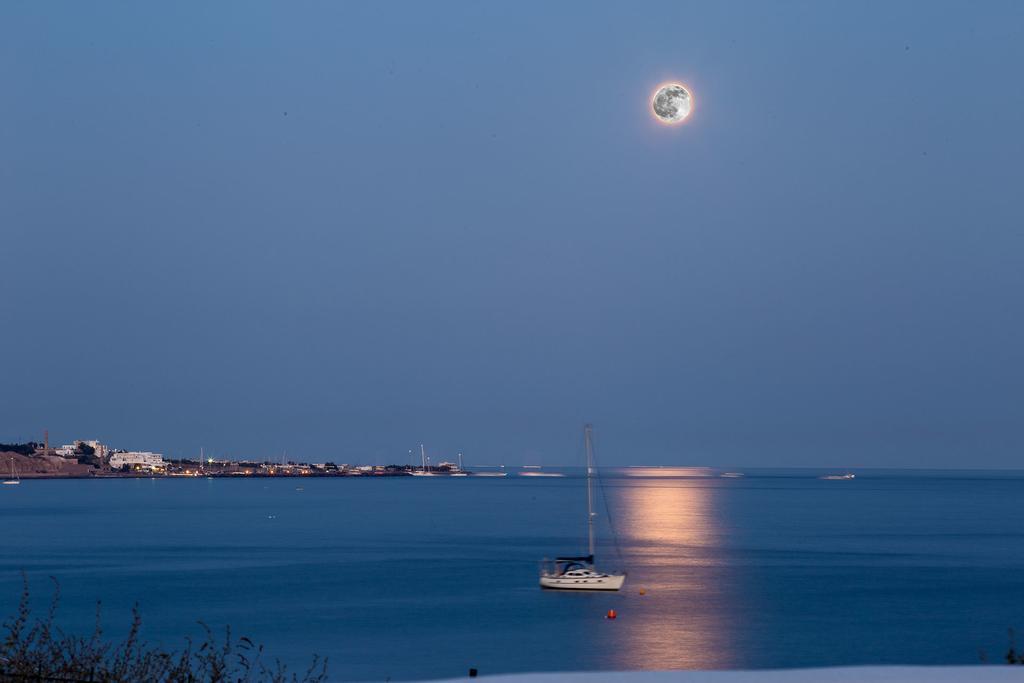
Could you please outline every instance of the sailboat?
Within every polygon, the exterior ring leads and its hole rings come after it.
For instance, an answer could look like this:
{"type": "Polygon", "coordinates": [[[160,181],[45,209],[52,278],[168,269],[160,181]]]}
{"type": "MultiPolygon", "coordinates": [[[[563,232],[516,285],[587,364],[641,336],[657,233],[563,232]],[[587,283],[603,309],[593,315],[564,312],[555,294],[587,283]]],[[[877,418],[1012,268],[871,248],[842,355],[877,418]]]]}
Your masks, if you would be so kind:
{"type": "Polygon", "coordinates": [[[423,444],[420,445],[421,454],[422,470],[413,470],[409,473],[415,476],[438,476],[435,472],[431,471],[428,463],[428,459],[425,453],[425,448],[423,444]]]}
{"type": "Polygon", "coordinates": [[[610,574],[599,571],[596,567],[594,553],[594,520],[592,482],[594,471],[592,437],[592,426],[588,423],[584,428],[585,446],[587,462],[586,469],[588,541],[588,555],[581,557],[557,557],[552,561],[545,561],[540,575],[540,587],[547,589],[576,590],[598,590],[615,591],[621,589],[626,577],[626,573],[610,574]]]}
{"type": "Polygon", "coordinates": [[[11,478],[2,482],[5,485],[20,485],[20,479],[17,473],[14,463],[14,459],[13,457],[10,458],[11,474],[11,478]]]}

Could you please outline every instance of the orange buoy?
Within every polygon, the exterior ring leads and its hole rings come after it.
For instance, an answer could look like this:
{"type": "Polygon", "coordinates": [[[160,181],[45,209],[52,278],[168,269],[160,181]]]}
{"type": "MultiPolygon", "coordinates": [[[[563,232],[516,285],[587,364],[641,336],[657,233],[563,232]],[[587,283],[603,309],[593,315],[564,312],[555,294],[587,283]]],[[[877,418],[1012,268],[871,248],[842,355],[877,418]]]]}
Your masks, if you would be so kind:
{"type": "Polygon", "coordinates": [[[646,594],[646,590],[642,588],[639,590],[639,594],[641,595],[645,595],[646,594]]]}
{"type": "Polygon", "coordinates": [[[615,610],[613,609],[609,609],[605,619],[608,619],[613,620],[617,618],[617,615],[615,610]]]}

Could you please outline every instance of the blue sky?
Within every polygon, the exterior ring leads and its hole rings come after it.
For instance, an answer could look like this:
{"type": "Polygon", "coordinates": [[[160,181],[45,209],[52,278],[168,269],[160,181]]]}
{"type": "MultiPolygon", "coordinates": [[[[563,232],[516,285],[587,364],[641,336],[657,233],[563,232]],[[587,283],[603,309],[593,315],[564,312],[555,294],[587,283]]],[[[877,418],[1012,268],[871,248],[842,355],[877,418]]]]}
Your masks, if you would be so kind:
{"type": "Polygon", "coordinates": [[[220,455],[398,462],[422,440],[437,457],[463,450],[469,461],[573,463],[583,421],[594,421],[603,462],[628,464],[1017,467],[1024,452],[1024,267],[1024,209],[1022,205],[1024,6],[1019,3],[476,3],[58,3],[0,3],[0,251],[3,255],[0,438],[97,438],[119,446],[190,456],[201,448],[220,455]],[[691,121],[671,130],[654,123],[647,108],[652,87],[670,78],[689,84],[697,102],[691,121]]]}

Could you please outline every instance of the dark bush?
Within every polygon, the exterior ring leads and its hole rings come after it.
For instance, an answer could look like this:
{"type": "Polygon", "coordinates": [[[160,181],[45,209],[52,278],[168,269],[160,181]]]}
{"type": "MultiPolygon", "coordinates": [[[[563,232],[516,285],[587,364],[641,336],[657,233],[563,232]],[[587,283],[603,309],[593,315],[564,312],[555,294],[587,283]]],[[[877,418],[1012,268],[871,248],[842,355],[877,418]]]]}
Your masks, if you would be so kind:
{"type": "Polygon", "coordinates": [[[3,641],[0,645],[0,681],[47,681],[111,683],[226,683],[230,682],[317,683],[326,680],[326,661],[314,656],[311,665],[302,675],[291,673],[279,661],[265,662],[263,648],[244,637],[234,639],[227,628],[223,640],[218,640],[210,628],[200,622],[205,635],[197,644],[187,637],[182,651],[167,651],[149,646],[140,640],[141,620],[137,605],[133,610],[133,618],[129,634],[123,642],[115,643],[104,639],[98,604],[94,631],[87,637],[64,634],[54,623],[59,600],[59,588],[56,582],[50,608],[44,617],[33,621],[29,603],[28,583],[26,579],[16,614],[3,623],[3,641]]]}
{"type": "Polygon", "coordinates": [[[0,452],[12,452],[20,455],[29,456],[34,455],[36,448],[39,445],[34,442],[29,442],[27,443],[14,443],[8,444],[4,443],[0,443],[0,452]]]}
{"type": "Polygon", "coordinates": [[[1017,664],[1024,665],[1024,653],[1016,651],[1015,642],[1015,634],[1012,628],[1008,630],[1009,642],[1008,650],[1005,656],[1007,663],[1012,665],[1017,664]]]}

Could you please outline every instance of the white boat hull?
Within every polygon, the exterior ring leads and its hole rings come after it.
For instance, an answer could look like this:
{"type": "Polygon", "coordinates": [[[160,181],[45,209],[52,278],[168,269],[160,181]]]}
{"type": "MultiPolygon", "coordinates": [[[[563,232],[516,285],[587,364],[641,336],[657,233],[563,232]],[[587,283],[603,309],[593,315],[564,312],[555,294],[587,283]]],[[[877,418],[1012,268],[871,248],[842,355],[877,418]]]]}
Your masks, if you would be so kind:
{"type": "Polygon", "coordinates": [[[555,576],[540,576],[540,587],[548,589],[571,590],[614,591],[621,590],[627,575],[608,575],[585,577],[555,576]]]}

